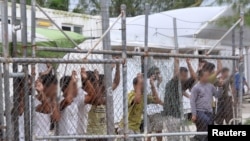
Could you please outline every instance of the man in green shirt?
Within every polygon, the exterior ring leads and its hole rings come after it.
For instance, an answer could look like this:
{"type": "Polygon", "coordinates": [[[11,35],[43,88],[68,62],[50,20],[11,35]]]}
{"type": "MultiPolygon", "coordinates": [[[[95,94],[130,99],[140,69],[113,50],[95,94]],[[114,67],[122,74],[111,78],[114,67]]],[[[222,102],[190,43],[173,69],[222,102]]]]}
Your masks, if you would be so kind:
{"type": "MultiPolygon", "coordinates": [[[[143,111],[144,107],[143,106],[143,92],[144,82],[143,78],[141,74],[140,74],[135,78],[133,80],[134,91],[133,89],[128,95],[128,134],[139,134],[140,132],[140,126],[142,121],[141,118],[143,111]]],[[[161,100],[160,99],[157,94],[155,86],[153,85],[153,77],[151,77],[150,80],[152,83],[150,83],[152,91],[152,95],[149,95],[148,98],[148,103],[151,103],[162,104],[161,100]]],[[[119,134],[124,134],[123,129],[123,121],[122,119],[120,131],[119,132],[118,130],[119,134]]],[[[128,140],[133,141],[139,141],[142,139],[138,138],[131,138],[128,140]]]]}

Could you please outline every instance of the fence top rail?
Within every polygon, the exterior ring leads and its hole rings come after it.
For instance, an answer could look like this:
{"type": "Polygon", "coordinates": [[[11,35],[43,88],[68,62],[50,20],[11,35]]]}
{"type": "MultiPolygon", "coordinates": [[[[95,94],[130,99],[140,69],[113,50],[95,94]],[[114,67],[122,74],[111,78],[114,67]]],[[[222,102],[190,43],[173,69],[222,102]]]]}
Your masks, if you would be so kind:
{"type": "Polygon", "coordinates": [[[69,64],[67,63],[78,64],[109,64],[120,63],[120,64],[124,62],[124,60],[122,59],[72,59],[54,58],[8,58],[0,57],[0,63],[62,63],[69,64]]]}
{"type": "MultiPolygon", "coordinates": [[[[139,52],[131,51],[127,51],[128,56],[129,55],[140,56],[147,56],[164,57],[171,57],[188,58],[206,59],[215,59],[232,60],[238,60],[242,57],[238,56],[231,56],[213,55],[203,55],[185,54],[165,53],[146,52],[139,52]]],[[[70,48],[64,48],[50,47],[46,47],[38,46],[37,49],[39,51],[47,51],[58,52],[75,53],[86,53],[89,51],[87,50],[81,50],[70,48]]],[[[117,55],[121,55],[122,53],[122,51],[104,50],[94,50],[93,49],[92,54],[100,54],[117,55]]]]}
{"type": "Polygon", "coordinates": [[[35,137],[36,140],[53,139],[81,139],[102,138],[122,138],[129,137],[127,138],[142,137],[140,138],[146,137],[150,137],[167,136],[182,136],[199,135],[206,135],[209,133],[207,132],[179,132],[175,133],[162,133],[146,134],[135,134],[119,135],[82,135],[66,136],[39,136],[35,137]]]}

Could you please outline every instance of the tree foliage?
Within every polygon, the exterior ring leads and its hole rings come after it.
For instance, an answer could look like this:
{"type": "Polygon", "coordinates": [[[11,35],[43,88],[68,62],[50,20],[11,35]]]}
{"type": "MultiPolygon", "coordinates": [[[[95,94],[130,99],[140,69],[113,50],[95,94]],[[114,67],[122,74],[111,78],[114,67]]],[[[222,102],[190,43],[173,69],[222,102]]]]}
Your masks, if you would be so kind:
{"type": "MultiPolygon", "coordinates": [[[[127,16],[135,16],[139,15],[144,14],[144,7],[146,2],[149,3],[151,11],[151,13],[155,13],[173,9],[180,8],[188,7],[194,4],[197,0],[110,0],[110,16],[113,17],[118,16],[120,13],[120,6],[121,4],[125,4],[127,7],[127,16]]],[[[93,14],[99,14],[101,11],[99,0],[90,0],[90,4],[91,2],[93,5],[93,14]]]]}
{"type": "MultiPolygon", "coordinates": [[[[151,11],[149,12],[154,13],[170,10],[173,9],[189,7],[202,0],[105,0],[110,3],[110,9],[109,9],[111,17],[115,17],[119,15],[120,13],[120,8],[121,4],[125,4],[127,7],[127,16],[135,16],[144,14],[144,9],[145,3],[149,3],[151,11]]],[[[100,0],[79,0],[79,2],[77,5],[73,10],[73,12],[80,13],[91,14],[93,15],[100,14],[101,11],[100,0]]],[[[70,0],[36,0],[39,5],[43,7],[59,10],[68,11],[69,9],[69,4],[70,0]]],[[[32,0],[26,0],[27,4],[30,5],[32,0]]],[[[16,1],[20,2],[20,0],[16,1]]]]}
{"type": "Polygon", "coordinates": [[[220,5],[231,5],[231,7],[233,11],[233,15],[224,17],[219,20],[218,23],[221,25],[231,26],[232,24],[238,20],[240,16],[240,12],[242,11],[244,12],[245,24],[248,26],[250,26],[250,0],[216,0],[216,2],[220,5]]]}
{"type": "MultiPolygon", "coordinates": [[[[59,10],[68,11],[69,5],[69,1],[71,0],[46,0],[48,1],[44,0],[36,0],[37,3],[41,6],[47,8],[59,10]]],[[[33,0],[26,0],[26,4],[31,5],[32,1],[33,0]]],[[[18,3],[20,3],[20,0],[17,0],[18,3]]]]}

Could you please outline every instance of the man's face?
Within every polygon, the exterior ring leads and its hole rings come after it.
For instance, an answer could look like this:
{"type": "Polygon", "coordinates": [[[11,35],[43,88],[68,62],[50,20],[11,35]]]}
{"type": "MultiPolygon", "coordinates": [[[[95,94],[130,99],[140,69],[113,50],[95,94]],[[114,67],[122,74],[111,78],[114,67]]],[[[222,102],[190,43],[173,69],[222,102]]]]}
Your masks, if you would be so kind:
{"type": "Polygon", "coordinates": [[[221,74],[223,78],[228,78],[229,76],[229,71],[225,71],[227,72],[224,72],[221,74]]]}
{"type": "Polygon", "coordinates": [[[45,93],[46,93],[48,97],[53,98],[54,98],[58,95],[57,94],[58,89],[57,84],[53,84],[49,85],[49,86],[45,88],[45,93]]]}
{"type": "Polygon", "coordinates": [[[155,80],[160,80],[161,75],[159,74],[161,74],[160,71],[161,70],[156,70],[154,74],[155,78],[155,80]]]}
{"type": "Polygon", "coordinates": [[[203,76],[201,76],[200,81],[202,81],[204,83],[208,83],[209,82],[209,78],[210,74],[207,70],[206,72],[203,72],[203,76]]]}
{"type": "Polygon", "coordinates": [[[187,80],[188,78],[188,73],[186,72],[181,72],[180,75],[180,79],[182,82],[187,80]]]}

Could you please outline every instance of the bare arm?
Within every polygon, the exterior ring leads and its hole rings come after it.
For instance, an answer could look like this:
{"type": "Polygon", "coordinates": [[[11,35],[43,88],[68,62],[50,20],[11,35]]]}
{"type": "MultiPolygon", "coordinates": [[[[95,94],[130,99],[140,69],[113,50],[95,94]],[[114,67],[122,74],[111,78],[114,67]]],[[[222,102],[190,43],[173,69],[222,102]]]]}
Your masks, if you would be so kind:
{"type": "Polygon", "coordinates": [[[174,77],[178,75],[179,73],[179,59],[178,58],[174,58],[174,77]]]}
{"type": "Polygon", "coordinates": [[[139,104],[141,102],[142,98],[142,93],[141,88],[136,88],[135,91],[136,95],[135,93],[134,102],[135,104],[139,104]]]}
{"type": "Polygon", "coordinates": [[[150,80],[151,89],[152,93],[155,103],[163,105],[163,103],[159,97],[156,87],[155,87],[153,79],[155,78],[151,77],[150,80]]]}
{"type": "Polygon", "coordinates": [[[187,92],[183,92],[183,96],[187,97],[185,98],[190,98],[190,96],[187,92]]]}
{"type": "Polygon", "coordinates": [[[193,79],[197,79],[197,76],[191,64],[189,59],[186,60],[187,64],[190,74],[190,75],[193,79]]]}
{"type": "Polygon", "coordinates": [[[77,85],[76,82],[77,84],[76,80],[77,81],[76,77],[76,73],[77,72],[73,71],[72,72],[71,80],[70,81],[67,89],[64,93],[65,96],[63,97],[65,97],[61,103],[60,104],[60,110],[62,110],[72,103],[75,96],[74,96],[76,91],[75,90],[77,89],[77,85]]]}
{"type": "Polygon", "coordinates": [[[53,68],[51,64],[47,64],[47,70],[43,72],[40,73],[40,76],[49,74],[52,70],[53,68]]]}
{"type": "Polygon", "coordinates": [[[48,114],[51,113],[51,105],[48,98],[46,96],[44,92],[44,88],[42,83],[40,81],[36,81],[35,87],[38,94],[37,99],[42,103],[36,107],[35,108],[37,112],[48,114]]]}
{"type": "Polygon", "coordinates": [[[222,64],[221,60],[217,60],[217,67],[216,76],[219,75],[222,69],[222,64]]]}
{"type": "Polygon", "coordinates": [[[135,104],[139,104],[142,100],[142,93],[143,95],[142,91],[143,85],[143,81],[141,77],[142,76],[137,76],[138,78],[138,82],[136,83],[138,83],[135,87],[135,96],[133,101],[135,104]]]}
{"type": "Polygon", "coordinates": [[[88,78],[85,68],[83,68],[85,67],[81,68],[81,78],[84,83],[85,81],[83,88],[87,93],[87,95],[85,97],[84,102],[88,104],[91,104],[93,100],[96,93],[94,88],[92,84],[88,79],[88,78]]]}
{"type": "Polygon", "coordinates": [[[118,64],[116,64],[116,70],[115,75],[112,86],[112,90],[115,90],[118,86],[120,82],[120,65],[118,64]]]}
{"type": "Polygon", "coordinates": [[[51,118],[53,123],[54,122],[58,122],[59,121],[61,116],[59,106],[57,102],[55,101],[57,100],[53,100],[52,103],[53,110],[52,113],[51,118]]]}
{"type": "Polygon", "coordinates": [[[193,87],[193,89],[191,91],[192,94],[191,95],[190,102],[192,114],[192,116],[196,116],[197,114],[197,112],[196,107],[197,109],[196,104],[196,100],[198,96],[198,89],[195,87],[193,87]]]}
{"type": "Polygon", "coordinates": [[[87,95],[85,97],[85,101],[84,102],[88,104],[91,104],[93,99],[94,99],[95,95],[95,90],[93,86],[89,80],[87,80],[85,84],[86,84],[85,88],[84,89],[87,93],[87,95]]]}

